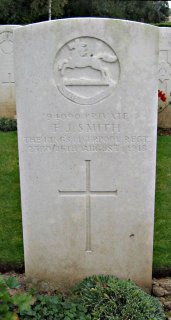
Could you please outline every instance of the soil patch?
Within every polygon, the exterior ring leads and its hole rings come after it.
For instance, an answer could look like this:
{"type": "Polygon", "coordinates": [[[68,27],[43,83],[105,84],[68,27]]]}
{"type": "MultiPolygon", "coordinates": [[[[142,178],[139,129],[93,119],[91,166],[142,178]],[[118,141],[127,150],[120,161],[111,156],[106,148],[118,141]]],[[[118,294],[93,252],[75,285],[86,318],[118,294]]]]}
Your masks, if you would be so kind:
{"type": "Polygon", "coordinates": [[[20,264],[8,263],[1,263],[0,261],[0,271],[1,273],[12,272],[20,273],[24,273],[25,269],[24,268],[24,264],[20,264]]]}
{"type": "Polygon", "coordinates": [[[171,136],[171,128],[158,128],[158,135],[161,136],[171,136]]]}

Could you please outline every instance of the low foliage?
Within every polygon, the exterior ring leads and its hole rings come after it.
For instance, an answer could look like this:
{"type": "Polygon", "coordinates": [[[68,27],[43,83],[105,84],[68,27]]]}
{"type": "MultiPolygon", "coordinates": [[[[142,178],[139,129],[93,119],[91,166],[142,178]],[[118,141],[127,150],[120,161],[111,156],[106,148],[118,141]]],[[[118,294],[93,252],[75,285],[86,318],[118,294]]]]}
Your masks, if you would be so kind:
{"type": "Polygon", "coordinates": [[[99,320],[151,320],[165,320],[165,315],[157,299],[154,298],[144,292],[131,281],[120,280],[112,276],[104,276],[93,276],[85,279],[71,290],[71,295],[65,299],[61,296],[44,296],[38,295],[35,304],[30,311],[21,313],[22,320],[30,320],[28,319],[41,320],[45,319],[52,320],[99,320]]]}
{"type": "Polygon", "coordinates": [[[29,310],[32,301],[32,297],[30,294],[26,293],[18,293],[17,290],[15,291],[17,292],[11,292],[11,288],[12,289],[19,289],[20,286],[18,282],[15,277],[9,277],[6,281],[1,275],[0,277],[0,319],[7,320],[18,320],[18,313],[23,311],[25,310],[29,310]]]}
{"type": "Polygon", "coordinates": [[[158,300],[145,293],[130,280],[120,280],[112,276],[106,276],[101,275],[97,276],[92,276],[83,280],[72,289],[69,296],[65,297],[61,295],[53,295],[55,296],[35,294],[34,298],[31,294],[18,292],[19,285],[15,277],[11,277],[5,280],[2,276],[0,279],[0,319],[7,320],[80,320],[160,320],[164,320],[165,316],[158,300]]]}
{"type": "Polygon", "coordinates": [[[87,311],[86,307],[81,304],[76,303],[72,302],[68,299],[65,300],[62,296],[47,296],[39,295],[36,297],[36,301],[34,305],[30,311],[21,312],[20,315],[22,320],[32,320],[30,319],[38,320],[42,320],[46,319],[51,320],[71,320],[69,319],[76,320],[90,320],[92,319],[90,315],[87,315],[87,311]]]}
{"type": "Polygon", "coordinates": [[[93,320],[102,320],[106,319],[115,320],[156,320],[164,320],[165,316],[163,311],[158,300],[152,297],[144,292],[131,281],[120,280],[112,276],[91,276],[93,277],[86,278],[73,289],[73,293],[77,296],[79,303],[86,307],[88,312],[93,320]]]}
{"type": "Polygon", "coordinates": [[[138,0],[101,0],[0,0],[0,24],[26,24],[40,21],[44,21],[48,19],[48,13],[51,4],[52,18],[54,19],[64,17],[109,17],[130,20],[149,22],[156,22],[165,21],[169,15],[169,8],[168,1],[160,0],[151,1],[145,0],[142,1],[138,0]]]}
{"type": "Polygon", "coordinates": [[[3,132],[12,131],[16,131],[17,129],[17,123],[16,119],[11,119],[3,117],[1,118],[0,119],[0,131],[5,131],[3,132]]]}
{"type": "Polygon", "coordinates": [[[161,22],[157,24],[156,25],[156,26],[161,27],[171,27],[171,22],[167,21],[165,22],[161,22]]]}

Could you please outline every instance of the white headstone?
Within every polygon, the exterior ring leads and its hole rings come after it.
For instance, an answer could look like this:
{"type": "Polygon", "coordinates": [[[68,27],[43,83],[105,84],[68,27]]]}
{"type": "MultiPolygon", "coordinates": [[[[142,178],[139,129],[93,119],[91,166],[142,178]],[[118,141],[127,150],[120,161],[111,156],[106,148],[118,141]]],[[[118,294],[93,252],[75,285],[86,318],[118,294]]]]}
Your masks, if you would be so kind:
{"type": "Polygon", "coordinates": [[[159,106],[158,123],[159,127],[167,128],[171,128],[171,28],[167,27],[162,27],[158,29],[160,30],[159,42],[159,90],[161,90],[165,94],[167,98],[166,102],[159,101],[159,106]]]}
{"type": "Polygon", "coordinates": [[[130,278],[143,287],[148,289],[151,285],[155,180],[156,145],[158,70],[158,28],[150,25],[120,20],[89,18],[52,21],[23,27],[15,31],[15,63],[20,166],[24,241],[26,276],[35,283],[45,282],[62,289],[69,286],[86,276],[94,274],[112,274],[122,278],[130,278]]]}
{"type": "Polygon", "coordinates": [[[14,117],[16,114],[15,89],[14,91],[14,76],[13,55],[13,29],[17,27],[19,27],[15,25],[0,25],[0,117],[14,117]]]}

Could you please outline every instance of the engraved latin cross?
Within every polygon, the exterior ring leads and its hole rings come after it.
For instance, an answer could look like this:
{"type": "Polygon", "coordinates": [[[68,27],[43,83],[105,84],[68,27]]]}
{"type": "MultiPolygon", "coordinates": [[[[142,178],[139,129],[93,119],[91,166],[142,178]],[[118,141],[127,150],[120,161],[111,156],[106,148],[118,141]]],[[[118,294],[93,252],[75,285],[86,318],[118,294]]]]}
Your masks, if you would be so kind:
{"type": "Polygon", "coordinates": [[[94,196],[117,196],[117,190],[111,191],[91,191],[90,176],[90,160],[85,160],[86,168],[86,186],[85,191],[63,191],[59,190],[59,194],[64,197],[67,196],[83,196],[85,197],[86,209],[86,250],[87,252],[91,252],[92,251],[91,246],[91,197],[94,196]]]}
{"type": "Polygon", "coordinates": [[[11,73],[8,73],[8,81],[6,81],[2,82],[2,84],[10,86],[9,87],[10,92],[9,90],[10,95],[10,98],[12,98],[12,89],[11,84],[14,84],[15,82],[11,80],[11,73]]]}

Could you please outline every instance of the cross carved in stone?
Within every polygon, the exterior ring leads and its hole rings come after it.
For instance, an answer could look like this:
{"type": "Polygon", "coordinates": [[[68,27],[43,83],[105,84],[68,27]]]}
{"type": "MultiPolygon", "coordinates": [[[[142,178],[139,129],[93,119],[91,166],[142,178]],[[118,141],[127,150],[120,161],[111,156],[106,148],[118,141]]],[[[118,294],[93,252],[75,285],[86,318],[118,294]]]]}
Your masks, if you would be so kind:
{"type": "Polygon", "coordinates": [[[98,196],[117,196],[118,191],[117,190],[109,191],[92,191],[91,188],[91,175],[90,164],[90,160],[85,160],[86,168],[86,186],[85,191],[63,191],[59,190],[60,197],[61,196],[65,197],[68,196],[83,196],[85,197],[86,217],[86,252],[90,252],[92,251],[91,240],[91,197],[98,196]]]}
{"type": "Polygon", "coordinates": [[[8,81],[5,81],[1,83],[4,85],[8,85],[9,87],[10,92],[9,90],[10,95],[10,98],[12,98],[12,88],[11,84],[14,84],[15,82],[11,80],[11,73],[8,73],[8,81]]]}

